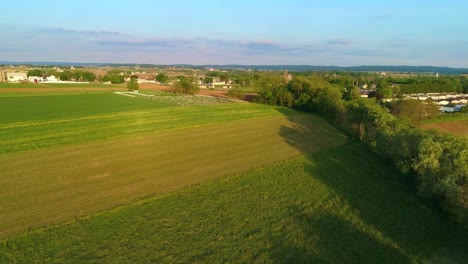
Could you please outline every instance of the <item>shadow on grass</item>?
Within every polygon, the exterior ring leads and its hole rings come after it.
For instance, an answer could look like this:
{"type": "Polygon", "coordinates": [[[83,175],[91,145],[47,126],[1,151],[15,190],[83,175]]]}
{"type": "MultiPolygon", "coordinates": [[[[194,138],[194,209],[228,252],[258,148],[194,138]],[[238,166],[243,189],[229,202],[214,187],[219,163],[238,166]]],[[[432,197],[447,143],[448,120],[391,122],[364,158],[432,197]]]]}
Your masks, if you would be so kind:
{"type": "Polygon", "coordinates": [[[287,143],[304,153],[309,163],[305,169],[310,176],[318,180],[330,188],[349,206],[352,213],[358,219],[353,221],[327,213],[317,216],[299,216],[293,221],[300,221],[303,225],[304,236],[314,236],[314,247],[309,249],[293,246],[278,239],[275,250],[270,254],[281,262],[341,262],[349,257],[350,262],[373,262],[402,263],[406,262],[453,263],[468,263],[468,256],[466,252],[468,245],[467,230],[451,222],[430,202],[416,196],[413,189],[398,171],[360,143],[352,142],[336,147],[310,154],[310,147],[301,144],[296,137],[309,125],[296,117],[285,112],[284,114],[294,123],[293,127],[282,127],[279,133],[287,143]],[[378,241],[362,231],[362,226],[376,231],[381,237],[378,241]],[[388,241],[398,249],[388,247],[381,242],[388,241]],[[316,255],[328,257],[325,259],[316,259],[316,255]],[[338,241],[336,237],[343,237],[338,241]],[[317,250],[319,254],[312,252],[317,250]],[[296,252],[291,254],[286,252],[296,252]]]}
{"type": "Polygon", "coordinates": [[[399,250],[388,245],[383,244],[359,229],[357,227],[335,215],[323,212],[316,214],[308,214],[304,213],[296,216],[294,220],[296,225],[303,228],[295,231],[306,237],[304,244],[297,245],[293,239],[283,238],[279,238],[273,239],[272,250],[269,254],[276,263],[409,263],[408,258],[402,254],[399,250]]]}

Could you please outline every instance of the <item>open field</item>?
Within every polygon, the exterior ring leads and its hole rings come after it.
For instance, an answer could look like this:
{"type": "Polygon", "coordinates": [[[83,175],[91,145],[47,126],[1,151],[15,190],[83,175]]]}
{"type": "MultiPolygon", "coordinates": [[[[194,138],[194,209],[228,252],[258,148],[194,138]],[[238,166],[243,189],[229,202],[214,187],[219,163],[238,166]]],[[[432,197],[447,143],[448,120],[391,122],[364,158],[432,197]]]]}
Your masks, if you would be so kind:
{"type": "MultiPolygon", "coordinates": [[[[90,94],[83,95],[1,98],[0,111],[5,114],[0,117],[0,123],[3,127],[0,131],[0,153],[5,153],[52,146],[98,140],[141,133],[146,133],[188,127],[192,127],[215,123],[277,115],[283,115],[277,109],[265,106],[252,104],[233,104],[206,106],[177,106],[164,103],[112,94],[90,94]]],[[[292,112],[291,110],[284,109],[281,111],[292,112]]]]}
{"type": "Polygon", "coordinates": [[[218,263],[222,262],[295,263],[325,262],[342,263],[467,263],[465,231],[449,222],[430,202],[416,197],[401,174],[360,144],[352,143],[320,117],[283,108],[244,103],[180,106],[173,103],[123,96],[110,93],[93,94],[0,97],[0,178],[0,242],[0,263],[166,263],[218,263]]]}
{"type": "Polygon", "coordinates": [[[251,104],[236,104],[205,106],[182,107],[111,94],[40,97],[4,98],[2,106],[12,114],[3,117],[0,144],[2,153],[9,153],[0,156],[0,200],[3,204],[0,211],[0,238],[32,228],[64,221],[80,216],[87,215],[150,195],[165,193],[195,184],[205,180],[225,176],[300,155],[301,151],[308,152],[341,144],[348,140],[320,118],[287,110],[251,104]],[[284,141],[284,135],[291,135],[292,141],[284,141]],[[19,151],[53,146],[33,151],[19,151]],[[37,109],[26,107],[34,104],[37,109]]]}
{"type": "Polygon", "coordinates": [[[435,120],[435,122],[430,122],[422,125],[422,128],[427,129],[431,129],[444,133],[449,133],[462,136],[468,136],[468,115],[466,116],[462,116],[452,119],[445,119],[435,120]]]}
{"type": "Polygon", "coordinates": [[[106,88],[110,89],[119,88],[125,88],[125,84],[114,84],[92,83],[0,83],[0,93],[4,89],[38,89],[51,88],[49,89],[56,88],[79,88],[83,89],[90,88],[106,88]]]}
{"type": "Polygon", "coordinates": [[[462,230],[455,228],[444,220],[435,209],[414,196],[395,170],[359,144],[352,143],[286,161],[277,164],[167,195],[153,198],[47,229],[32,231],[0,244],[0,262],[39,263],[43,262],[94,263],[220,263],[228,262],[251,263],[467,263],[466,241],[462,230]]]}

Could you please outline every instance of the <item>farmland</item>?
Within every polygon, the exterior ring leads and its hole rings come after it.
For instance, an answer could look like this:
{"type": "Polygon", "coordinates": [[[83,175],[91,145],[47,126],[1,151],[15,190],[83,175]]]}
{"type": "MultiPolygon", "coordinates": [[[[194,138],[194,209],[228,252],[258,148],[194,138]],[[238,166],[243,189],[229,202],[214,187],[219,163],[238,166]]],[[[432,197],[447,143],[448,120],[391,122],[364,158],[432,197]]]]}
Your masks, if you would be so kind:
{"type": "Polygon", "coordinates": [[[460,117],[449,119],[451,118],[436,120],[422,125],[422,127],[426,129],[430,129],[441,132],[442,133],[449,133],[462,136],[468,136],[468,116],[460,116],[460,117]]]}
{"type": "Polygon", "coordinates": [[[382,263],[421,262],[446,260],[463,263],[468,257],[462,250],[467,241],[459,227],[450,224],[431,203],[416,196],[401,174],[360,144],[352,142],[320,117],[283,108],[244,103],[210,104],[190,97],[188,105],[168,101],[117,95],[109,92],[89,93],[84,89],[81,94],[59,94],[44,92],[39,96],[5,96],[0,98],[0,238],[0,263],[82,262],[121,263],[178,262],[257,262],[268,263],[353,262],[382,263]]]}
{"type": "Polygon", "coordinates": [[[170,262],[185,263],[191,262],[210,263],[216,262],[301,263],[319,262],[348,263],[413,263],[447,261],[454,263],[463,263],[467,256],[464,247],[463,232],[446,223],[431,206],[415,197],[402,181],[398,173],[360,145],[351,143],[278,163],[231,177],[166,195],[159,196],[97,214],[91,217],[78,219],[55,227],[33,231],[9,240],[0,245],[0,262],[53,262],[156,263],[170,262]]]}
{"type": "Polygon", "coordinates": [[[10,153],[0,157],[1,200],[5,203],[1,212],[0,234],[4,236],[36,226],[64,221],[74,217],[86,215],[153,194],[164,193],[212,178],[223,176],[297,156],[302,153],[291,144],[300,144],[304,151],[311,151],[343,143],[347,140],[320,118],[287,110],[249,104],[231,104],[207,106],[176,106],[142,99],[125,97],[113,94],[81,95],[3,98],[2,110],[8,114],[3,117],[0,146],[3,153],[10,153]],[[297,134],[297,142],[283,140],[282,134],[297,134]],[[36,110],[26,106],[35,104],[36,110]]]}
{"type": "Polygon", "coordinates": [[[51,89],[56,88],[72,88],[89,89],[108,88],[112,89],[113,88],[126,88],[122,85],[114,85],[98,83],[0,83],[0,89],[34,89],[39,90],[47,88],[51,89]]]}

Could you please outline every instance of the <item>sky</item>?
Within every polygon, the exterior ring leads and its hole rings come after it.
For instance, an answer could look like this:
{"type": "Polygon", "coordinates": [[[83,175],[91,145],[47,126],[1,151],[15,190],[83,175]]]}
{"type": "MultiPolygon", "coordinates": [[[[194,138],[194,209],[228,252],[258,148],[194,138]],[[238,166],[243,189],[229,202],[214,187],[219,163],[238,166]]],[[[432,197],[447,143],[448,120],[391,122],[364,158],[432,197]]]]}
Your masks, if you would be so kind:
{"type": "Polygon", "coordinates": [[[99,63],[176,64],[264,64],[283,65],[287,64],[352,66],[365,65],[398,65],[468,67],[468,0],[401,0],[383,1],[293,0],[283,1],[251,0],[247,1],[175,0],[166,1],[150,0],[129,1],[123,0],[110,0],[52,1],[43,0],[39,1],[4,1],[0,6],[0,61],[33,61],[99,63]]]}

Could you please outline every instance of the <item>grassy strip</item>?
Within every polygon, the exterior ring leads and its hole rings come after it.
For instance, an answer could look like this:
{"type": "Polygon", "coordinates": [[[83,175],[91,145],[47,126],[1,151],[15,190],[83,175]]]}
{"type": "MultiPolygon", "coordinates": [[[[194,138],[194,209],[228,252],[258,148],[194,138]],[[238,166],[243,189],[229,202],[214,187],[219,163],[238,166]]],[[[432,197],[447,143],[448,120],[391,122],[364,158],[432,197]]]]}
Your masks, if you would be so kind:
{"type": "Polygon", "coordinates": [[[90,218],[77,220],[68,224],[46,229],[33,231],[0,243],[0,262],[9,263],[167,263],[220,263],[227,262],[250,263],[421,263],[434,262],[466,263],[468,257],[465,250],[467,241],[463,236],[463,231],[455,228],[442,219],[437,211],[413,195],[401,181],[401,175],[361,145],[353,143],[283,162],[234,177],[214,182],[163,197],[150,199],[142,202],[101,213],[90,218]]]}
{"type": "Polygon", "coordinates": [[[444,115],[443,113],[443,117],[433,119],[429,119],[423,122],[423,124],[440,123],[451,122],[453,121],[468,120],[468,114],[458,113],[453,114],[449,113],[445,113],[444,115]]]}
{"type": "Polygon", "coordinates": [[[81,90],[79,94],[54,95],[42,96],[0,98],[0,112],[3,113],[0,117],[0,124],[5,123],[28,121],[39,121],[60,118],[73,118],[85,116],[136,110],[154,109],[160,107],[173,106],[170,104],[132,100],[132,99],[110,93],[86,94],[81,90]]]}
{"type": "Polygon", "coordinates": [[[57,96],[72,95],[93,94],[98,94],[109,93],[108,91],[96,90],[58,90],[43,92],[44,91],[38,92],[39,91],[19,92],[9,92],[1,91],[0,89],[0,98],[7,97],[22,97],[43,96],[57,96]]]}
{"type": "Polygon", "coordinates": [[[116,85],[97,83],[0,83],[0,89],[3,88],[68,88],[72,87],[77,88],[75,87],[84,88],[108,88],[110,89],[118,87],[122,87],[124,85],[116,85]]]}

